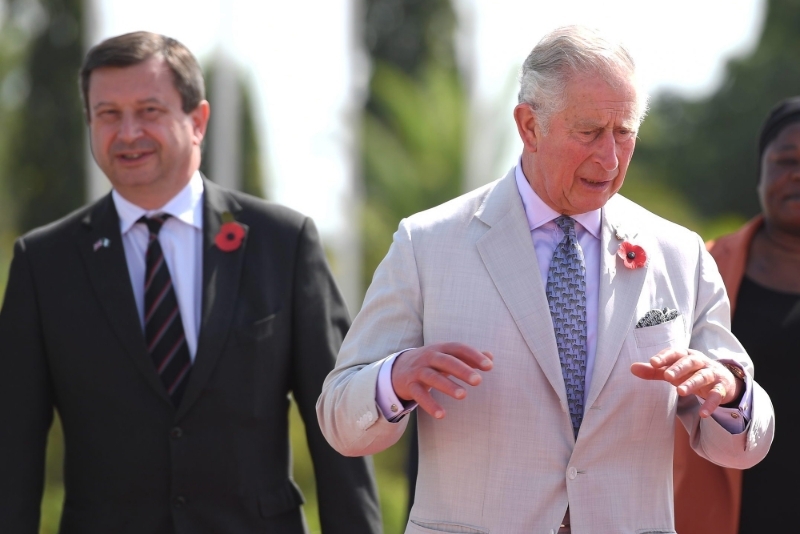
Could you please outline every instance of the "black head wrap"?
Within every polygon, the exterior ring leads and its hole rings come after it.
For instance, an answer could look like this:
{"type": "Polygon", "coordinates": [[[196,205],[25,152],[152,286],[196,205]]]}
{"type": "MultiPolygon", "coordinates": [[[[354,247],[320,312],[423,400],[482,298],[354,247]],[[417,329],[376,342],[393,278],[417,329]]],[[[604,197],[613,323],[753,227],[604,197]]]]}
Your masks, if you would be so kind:
{"type": "Polygon", "coordinates": [[[773,107],[762,127],[759,139],[759,166],[763,156],[764,152],[771,141],[775,139],[785,127],[794,122],[800,122],[800,96],[795,96],[783,100],[773,107]]]}

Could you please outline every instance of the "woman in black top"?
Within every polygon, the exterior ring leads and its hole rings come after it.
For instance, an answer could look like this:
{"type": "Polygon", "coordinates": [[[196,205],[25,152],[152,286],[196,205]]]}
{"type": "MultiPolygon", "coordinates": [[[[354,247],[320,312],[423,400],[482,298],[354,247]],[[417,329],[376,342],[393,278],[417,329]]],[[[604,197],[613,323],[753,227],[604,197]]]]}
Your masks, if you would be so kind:
{"type": "Polygon", "coordinates": [[[795,482],[800,479],[800,460],[794,450],[791,435],[795,416],[797,379],[800,375],[800,96],[782,101],[774,107],[764,123],[759,138],[759,166],[757,191],[762,212],[737,231],[706,244],[717,263],[731,301],[732,315],[732,330],[752,358],[755,376],[771,397],[780,429],[767,457],[752,468],[743,472],[720,467],[700,458],[689,448],[684,429],[676,427],[675,470],[675,519],[679,534],[754,534],[795,531],[789,526],[795,524],[795,482]]]}

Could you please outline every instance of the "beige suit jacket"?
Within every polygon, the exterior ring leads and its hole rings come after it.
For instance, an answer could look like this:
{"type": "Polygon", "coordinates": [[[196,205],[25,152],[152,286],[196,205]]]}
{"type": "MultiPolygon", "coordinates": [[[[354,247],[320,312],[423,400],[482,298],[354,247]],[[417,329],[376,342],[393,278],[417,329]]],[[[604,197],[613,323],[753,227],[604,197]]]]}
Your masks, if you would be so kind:
{"type": "Polygon", "coordinates": [[[398,442],[407,422],[391,423],[384,418],[375,402],[376,381],[382,360],[402,349],[455,340],[494,353],[494,369],[461,401],[434,393],[448,413],[441,421],[419,412],[420,459],[415,501],[405,533],[439,533],[545,534],[556,532],[569,504],[573,534],[674,533],[672,477],[673,437],[676,414],[686,426],[694,449],[703,457],[727,467],[746,468],[760,461],[768,451],[774,433],[774,414],[768,395],[754,382],[753,414],[745,433],[732,435],[711,418],[700,419],[696,397],[679,398],[671,384],[639,380],[630,373],[631,363],[645,361],[665,347],[692,347],[714,358],[734,360],[750,373],[751,361],[729,330],[729,305],[718,271],[698,235],[660,218],[616,194],[603,209],[597,353],[584,417],[577,442],[573,435],[551,318],[513,169],[505,178],[401,222],[389,252],[377,271],[316,405],[323,435],[343,455],[375,454],[398,442]],[[626,269],[615,253],[625,235],[646,249],[648,263],[640,269],[626,269]],[[638,329],[633,326],[649,309],[666,307],[678,309],[680,317],[669,323],[638,329]]]}

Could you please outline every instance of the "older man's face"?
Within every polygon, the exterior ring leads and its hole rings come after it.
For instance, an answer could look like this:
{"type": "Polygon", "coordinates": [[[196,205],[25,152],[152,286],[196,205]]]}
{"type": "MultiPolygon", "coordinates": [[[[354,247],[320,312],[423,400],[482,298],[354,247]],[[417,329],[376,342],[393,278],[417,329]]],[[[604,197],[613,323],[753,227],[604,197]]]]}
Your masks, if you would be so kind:
{"type": "Polygon", "coordinates": [[[523,156],[523,169],[534,190],[542,200],[559,213],[569,215],[587,212],[602,207],[621,187],[634,150],[638,124],[636,90],[630,80],[624,80],[616,87],[612,87],[601,76],[575,76],[566,86],[567,105],[564,110],[552,116],[547,135],[535,119],[528,122],[533,128],[533,134],[526,140],[521,126],[525,148],[523,156]]]}

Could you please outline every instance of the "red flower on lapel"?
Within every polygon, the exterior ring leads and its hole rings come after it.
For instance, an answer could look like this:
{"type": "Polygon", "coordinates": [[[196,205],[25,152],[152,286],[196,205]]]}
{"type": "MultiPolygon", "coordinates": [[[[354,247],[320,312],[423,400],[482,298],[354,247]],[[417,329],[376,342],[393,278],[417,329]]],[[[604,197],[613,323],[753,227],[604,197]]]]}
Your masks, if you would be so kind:
{"type": "Polygon", "coordinates": [[[623,261],[625,268],[634,269],[644,266],[647,260],[647,256],[643,248],[637,245],[632,244],[625,240],[618,249],[617,254],[623,261]]]}
{"type": "Polygon", "coordinates": [[[245,234],[244,228],[234,220],[231,212],[226,212],[221,215],[223,223],[218,234],[215,236],[215,243],[218,248],[225,252],[231,252],[236,250],[240,247],[245,234]]]}

